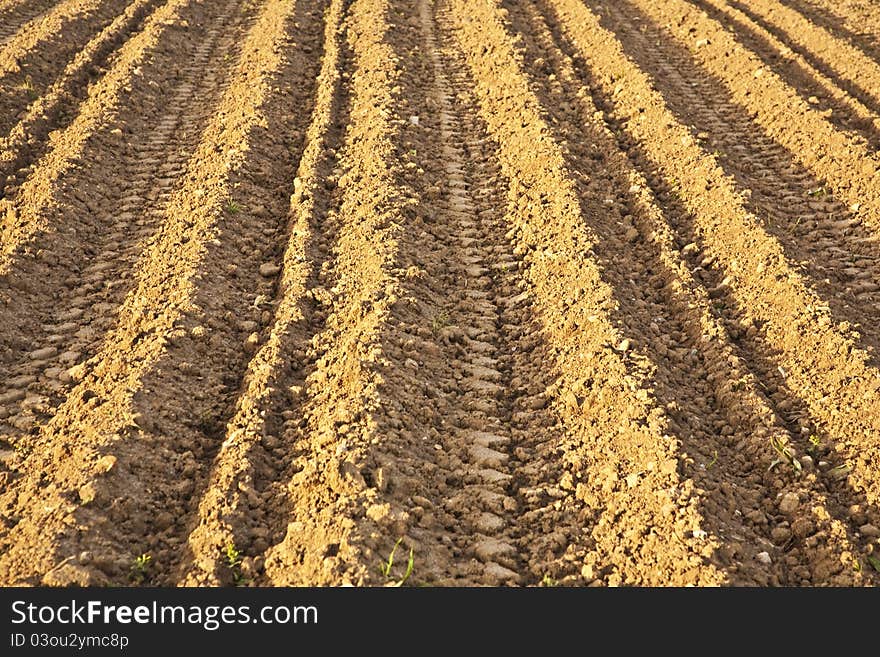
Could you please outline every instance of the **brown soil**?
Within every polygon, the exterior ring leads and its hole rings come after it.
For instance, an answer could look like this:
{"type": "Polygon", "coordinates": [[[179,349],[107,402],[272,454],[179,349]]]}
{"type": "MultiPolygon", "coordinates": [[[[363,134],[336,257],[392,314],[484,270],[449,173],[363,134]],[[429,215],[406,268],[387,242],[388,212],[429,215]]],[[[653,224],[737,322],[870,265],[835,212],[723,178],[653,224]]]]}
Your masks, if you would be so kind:
{"type": "Polygon", "coordinates": [[[218,0],[0,0],[0,585],[387,585],[870,586],[880,583],[880,265],[877,145],[880,141],[876,21],[861,1],[493,0],[218,0]]]}

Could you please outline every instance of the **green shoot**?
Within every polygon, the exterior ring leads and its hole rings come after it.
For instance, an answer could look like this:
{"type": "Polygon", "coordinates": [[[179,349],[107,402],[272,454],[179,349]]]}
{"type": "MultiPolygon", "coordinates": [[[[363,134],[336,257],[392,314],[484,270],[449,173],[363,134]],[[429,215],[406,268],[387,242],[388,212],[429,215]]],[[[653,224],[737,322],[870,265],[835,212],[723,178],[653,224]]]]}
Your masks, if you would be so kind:
{"type": "MultiPolygon", "coordinates": [[[[392,569],[394,565],[394,558],[397,550],[403,540],[401,536],[396,542],[389,555],[387,560],[379,565],[379,570],[386,579],[392,579],[392,569]]],[[[408,557],[408,561],[404,576],[399,580],[393,583],[392,586],[399,587],[405,583],[411,575],[414,569],[414,549],[410,548],[408,557]]]]}
{"type": "Polygon", "coordinates": [[[134,559],[130,571],[130,578],[133,583],[138,584],[142,584],[147,579],[149,567],[152,561],[151,555],[144,553],[134,559]]]}

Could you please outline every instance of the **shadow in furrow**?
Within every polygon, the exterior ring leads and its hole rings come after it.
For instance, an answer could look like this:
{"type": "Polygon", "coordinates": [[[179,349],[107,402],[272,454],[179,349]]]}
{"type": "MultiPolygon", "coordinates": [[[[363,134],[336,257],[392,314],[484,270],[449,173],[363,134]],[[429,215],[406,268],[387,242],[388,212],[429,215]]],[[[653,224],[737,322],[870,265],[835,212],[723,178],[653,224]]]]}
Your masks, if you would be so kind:
{"type": "Polygon", "coordinates": [[[790,262],[795,263],[810,285],[829,306],[836,321],[850,321],[860,332],[858,343],[868,352],[870,366],[880,366],[880,259],[876,237],[866,229],[848,208],[825,189],[824,183],[798,164],[791,153],[754,126],[746,112],[731,100],[724,84],[700,68],[686,51],[629,3],[622,3],[608,12],[596,12],[604,26],[616,34],[628,56],[655,79],[670,109],[684,124],[692,126],[697,139],[705,150],[719,154],[718,163],[747,194],[745,208],[754,213],[767,231],[780,242],[790,262]]]}
{"type": "Polygon", "coordinates": [[[689,0],[732,33],[736,34],[737,40],[755,53],[784,80],[806,101],[822,112],[827,112],[829,120],[840,129],[846,131],[857,131],[876,149],[880,144],[880,129],[877,122],[877,103],[866,94],[850,88],[854,86],[817,58],[795,44],[778,30],[737,4],[733,5],[792,50],[802,56],[806,62],[840,89],[865,105],[874,114],[874,120],[864,116],[859,117],[848,104],[832,97],[816,78],[814,72],[780,51],[762,35],[740,20],[727,14],[704,0],[689,0]]]}

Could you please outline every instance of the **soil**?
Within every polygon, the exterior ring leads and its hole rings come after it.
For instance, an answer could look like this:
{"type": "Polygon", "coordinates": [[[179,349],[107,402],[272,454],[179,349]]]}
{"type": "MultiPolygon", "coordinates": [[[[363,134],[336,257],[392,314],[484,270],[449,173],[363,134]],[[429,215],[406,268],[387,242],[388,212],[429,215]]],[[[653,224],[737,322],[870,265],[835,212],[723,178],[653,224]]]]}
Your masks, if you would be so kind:
{"type": "Polygon", "coordinates": [[[163,586],[874,586],[880,582],[880,203],[879,24],[866,0],[620,0],[295,0],[0,0],[0,584],[163,586]]]}

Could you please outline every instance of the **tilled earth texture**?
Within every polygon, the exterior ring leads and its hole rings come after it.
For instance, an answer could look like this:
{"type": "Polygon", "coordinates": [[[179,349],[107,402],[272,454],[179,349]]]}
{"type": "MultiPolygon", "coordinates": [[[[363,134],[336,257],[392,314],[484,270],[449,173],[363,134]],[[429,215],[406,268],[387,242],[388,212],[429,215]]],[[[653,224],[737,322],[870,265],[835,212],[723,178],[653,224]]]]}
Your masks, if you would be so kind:
{"type": "Polygon", "coordinates": [[[880,578],[880,1],[863,0],[0,0],[0,585],[13,585],[874,586],[880,578]]]}

